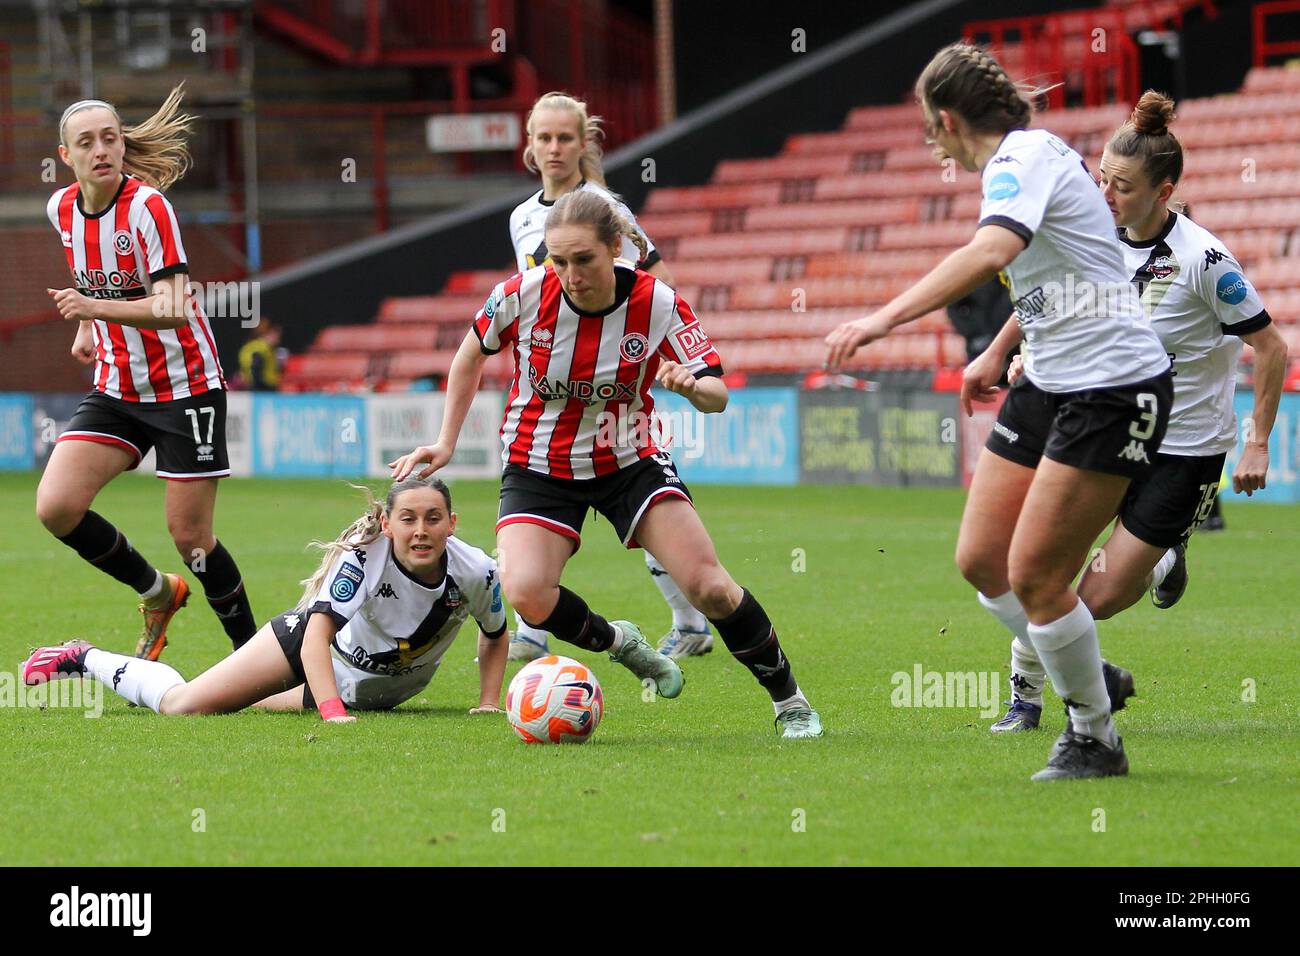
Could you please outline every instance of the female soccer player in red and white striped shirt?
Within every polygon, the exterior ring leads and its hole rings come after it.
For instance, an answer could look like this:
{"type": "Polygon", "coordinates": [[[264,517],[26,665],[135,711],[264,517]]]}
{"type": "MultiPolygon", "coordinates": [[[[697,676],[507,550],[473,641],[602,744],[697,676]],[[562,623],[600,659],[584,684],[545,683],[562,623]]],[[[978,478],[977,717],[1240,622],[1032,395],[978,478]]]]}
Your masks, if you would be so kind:
{"type": "Polygon", "coordinates": [[[253,636],[256,626],[237,565],[212,532],[218,478],[230,475],[225,442],[225,385],[210,324],[188,286],[188,267],[176,215],[162,192],[186,172],[190,160],[185,141],[194,117],[179,113],[182,92],[178,86],[154,115],[136,127],[125,127],[112,104],[86,99],[67,107],[60,122],[60,157],[74,172],[77,182],[54,193],[46,209],[51,222],[60,235],[74,286],[48,292],[63,318],[80,323],[71,353],[95,369],[92,388],[59,438],[37,489],[37,515],[48,530],[93,565],[136,590],[143,598],[144,628],[136,655],[156,660],[166,643],[166,626],[188,597],[189,587],[179,574],[162,574],[139,554],[119,530],[89,507],[100,490],[119,473],[136,467],[151,448],[156,450],[158,476],[167,479],[165,502],[167,525],[179,553],[190,564],[235,648],[253,636]]]}
{"type": "MultiPolygon", "coordinates": [[[[542,94],[529,112],[526,123],[527,145],[523,152],[524,166],[541,177],[542,188],[516,207],[510,218],[510,236],[519,271],[551,262],[545,241],[545,230],[551,208],[562,196],[580,190],[602,196],[644,241],[643,248],[622,236],[620,255],[670,286],[675,285],[666,265],[628,207],[607,188],[603,174],[600,117],[589,114],[586,102],[559,91],[542,94]]],[[[663,567],[648,551],[645,562],[672,615],[672,626],[660,641],[658,650],[674,658],[703,655],[712,651],[713,637],[706,618],[694,607],[663,567]]],[[[547,633],[531,627],[516,613],[516,630],[510,642],[511,660],[532,660],[549,653],[547,633]]]]}
{"type": "Polygon", "coordinates": [[[688,399],[701,413],[722,412],[728,400],[720,359],[687,303],[653,275],[615,261],[630,227],[603,197],[577,190],[559,200],[549,214],[545,239],[552,263],[517,274],[494,289],[452,364],[440,439],[391,463],[399,480],[423,463],[422,478],[449,462],[488,355],[510,347],[517,363],[502,430],[504,466],[497,529],[499,570],[506,597],[526,621],[586,650],[605,651],[669,699],[680,694],[683,679],[675,661],[650,647],[631,622],[606,620],[559,582],[565,565],[580,545],[582,524],[589,507],[606,516],[626,547],[644,547],[656,557],[770,695],[782,737],[793,739],[821,736],[821,720],[798,687],[766,611],[723,567],[668,453],[653,441],[651,385],[656,382],[688,399]]]}

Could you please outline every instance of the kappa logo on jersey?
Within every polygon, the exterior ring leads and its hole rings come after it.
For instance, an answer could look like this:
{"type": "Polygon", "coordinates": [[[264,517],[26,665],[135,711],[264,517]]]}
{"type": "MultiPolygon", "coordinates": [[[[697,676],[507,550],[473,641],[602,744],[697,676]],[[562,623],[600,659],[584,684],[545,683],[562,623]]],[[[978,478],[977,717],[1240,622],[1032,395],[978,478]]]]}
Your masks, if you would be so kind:
{"type": "Polygon", "coordinates": [[[330,587],[330,594],[335,600],[346,603],[354,597],[358,586],[363,580],[364,576],[361,570],[346,562],[341,567],[330,587]]]}
{"type": "Polygon", "coordinates": [[[1002,172],[992,177],[989,182],[987,193],[987,199],[996,201],[1013,198],[1019,193],[1021,188],[1017,177],[1008,172],[1002,172]]]}
{"type": "Polygon", "coordinates": [[[547,328],[536,328],[532,333],[531,340],[531,344],[534,349],[541,350],[551,350],[553,342],[553,335],[547,328]]]}
{"type": "Polygon", "coordinates": [[[210,444],[201,444],[196,447],[196,459],[200,462],[210,462],[214,460],[213,452],[215,448],[210,444]]]}
{"type": "Polygon", "coordinates": [[[354,548],[354,554],[359,564],[364,568],[367,557],[366,551],[362,548],[354,548]]]}
{"type": "Polygon", "coordinates": [[[297,629],[300,623],[300,619],[298,615],[293,613],[284,615],[284,623],[287,629],[291,632],[297,629]]]}
{"type": "Polygon", "coordinates": [[[678,345],[688,359],[695,359],[711,350],[711,343],[707,335],[700,326],[698,322],[694,322],[688,326],[678,331],[675,336],[678,345]]]}
{"type": "Polygon", "coordinates": [[[1145,443],[1132,438],[1124,449],[1119,453],[1117,457],[1133,461],[1139,461],[1146,464],[1150,464],[1145,447],[1145,443]]]}
{"type": "Polygon", "coordinates": [[[623,338],[620,344],[620,353],[627,362],[637,363],[643,361],[648,353],[649,341],[647,337],[639,333],[630,333],[623,338]]]}
{"type": "Polygon", "coordinates": [[[391,585],[384,581],[377,590],[376,594],[378,597],[398,599],[397,595],[391,585]]]}
{"type": "Polygon", "coordinates": [[[64,247],[71,248],[73,244],[72,233],[66,229],[61,232],[61,242],[64,247]]]}
{"type": "Polygon", "coordinates": [[[529,362],[528,371],[530,384],[535,394],[544,401],[557,401],[570,398],[576,398],[588,405],[609,401],[632,401],[636,395],[636,383],[602,382],[598,383],[582,380],[550,380],[544,375],[539,375],[533,365],[529,362]]]}
{"type": "Polygon", "coordinates": [[[74,274],[74,281],[84,289],[103,289],[107,288],[118,289],[138,287],[143,284],[138,270],[134,269],[123,271],[116,270],[108,271],[100,269],[77,270],[74,274]]]}
{"type": "Polygon", "coordinates": [[[134,248],[134,243],[130,232],[126,230],[118,230],[113,237],[113,244],[115,249],[119,254],[124,255],[131,253],[134,248]]]}
{"type": "Polygon", "coordinates": [[[1219,299],[1230,305],[1239,305],[1246,297],[1249,287],[1244,277],[1238,273],[1230,271],[1221,276],[1216,285],[1216,293],[1219,299]]]}
{"type": "Polygon", "coordinates": [[[1205,263],[1202,272],[1207,271],[1210,267],[1227,258],[1226,254],[1216,249],[1211,248],[1205,251],[1205,263]]]}

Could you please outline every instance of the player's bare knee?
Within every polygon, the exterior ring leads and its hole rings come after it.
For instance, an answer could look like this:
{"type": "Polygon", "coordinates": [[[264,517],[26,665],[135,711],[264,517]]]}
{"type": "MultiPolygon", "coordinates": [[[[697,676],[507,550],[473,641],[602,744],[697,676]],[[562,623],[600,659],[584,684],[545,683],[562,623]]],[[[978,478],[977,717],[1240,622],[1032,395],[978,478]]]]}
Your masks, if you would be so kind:
{"type": "Polygon", "coordinates": [[[554,598],[549,587],[539,578],[524,575],[507,577],[503,575],[502,580],[503,590],[507,601],[524,620],[533,624],[539,624],[549,617],[554,608],[554,598]]]}
{"type": "Polygon", "coordinates": [[[732,593],[733,584],[727,572],[718,565],[701,569],[690,577],[682,589],[694,606],[708,617],[716,619],[728,616],[736,608],[732,593]]]}
{"type": "Polygon", "coordinates": [[[1006,592],[1008,585],[1006,571],[1001,562],[971,548],[965,548],[959,543],[955,557],[957,566],[964,579],[979,591],[991,597],[996,597],[1006,592]]]}
{"type": "Polygon", "coordinates": [[[62,537],[70,533],[80,522],[86,513],[87,508],[71,503],[48,492],[44,493],[38,488],[36,504],[36,514],[42,525],[56,537],[62,537]]]}
{"type": "Polygon", "coordinates": [[[208,529],[189,525],[177,524],[169,528],[174,544],[179,555],[185,560],[189,561],[210,551],[216,542],[208,529]]]}

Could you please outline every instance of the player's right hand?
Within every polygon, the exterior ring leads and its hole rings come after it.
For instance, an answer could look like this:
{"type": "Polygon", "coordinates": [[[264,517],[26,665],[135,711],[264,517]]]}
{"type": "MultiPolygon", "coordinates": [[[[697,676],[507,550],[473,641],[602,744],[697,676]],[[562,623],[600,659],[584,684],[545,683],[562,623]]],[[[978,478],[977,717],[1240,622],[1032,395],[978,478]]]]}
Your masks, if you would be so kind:
{"type": "Polygon", "coordinates": [[[425,467],[418,472],[417,477],[421,479],[427,478],[442,468],[450,461],[453,451],[440,443],[418,447],[411,452],[389,463],[389,467],[393,470],[393,480],[399,481],[409,476],[418,465],[428,463],[425,467]]]}
{"type": "Polygon", "coordinates": [[[72,357],[83,364],[92,364],[95,360],[95,352],[93,340],[93,334],[88,326],[82,326],[78,330],[71,349],[72,357]]]}
{"type": "Polygon", "coordinates": [[[1014,385],[1023,374],[1023,360],[1022,355],[1018,354],[1013,357],[1008,370],[1008,385],[1014,385]]]}
{"type": "Polygon", "coordinates": [[[973,413],[972,402],[993,402],[999,390],[997,386],[1002,373],[1001,362],[997,358],[986,351],[967,366],[964,372],[960,395],[960,404],[967,417],[971,417],[973,413]]]}

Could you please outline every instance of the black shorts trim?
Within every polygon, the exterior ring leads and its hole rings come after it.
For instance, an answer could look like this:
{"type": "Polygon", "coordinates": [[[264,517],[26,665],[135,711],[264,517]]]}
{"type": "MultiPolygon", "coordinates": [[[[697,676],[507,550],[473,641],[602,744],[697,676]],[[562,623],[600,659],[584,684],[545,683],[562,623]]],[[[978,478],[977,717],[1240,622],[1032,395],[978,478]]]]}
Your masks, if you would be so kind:
{"type": "Polygon", "coordinates": [[[675,496],[694,504],[689,490],[679,477],[670,455],[661,451],[611,474],[589,479],[562,479],[532,471],[516,464],[508,464],[503,471],[497,529],[516,523],[535,524],[572,539],[576,553],[581,544],[581,531],[588,509],[594,510],[610,521],[623,544],[630,549],[640,547],[635,538],[636,527],[651,506],[675,496]]]}
{"type": "Polygon", "coordinates": [[[1019,236],[1027,246],[1031,243],[1034,235],[1033,231],[1023,224],[1009,217],[1000,215],[993,215],[979,221],[978,226],[995,225],[1005,228],[1019,236]]]}
{"type": "Polygon", "coordinates": [[[1169,548],[1186,543],[1208,514],[1217,495],[1227,453],[1207,456],[1182,456],[1159,454],[1149,472],[1132,482],[1120,506],[1119,516],[1125,528],[1141,541],[1154,547],[1169,548]]]}

